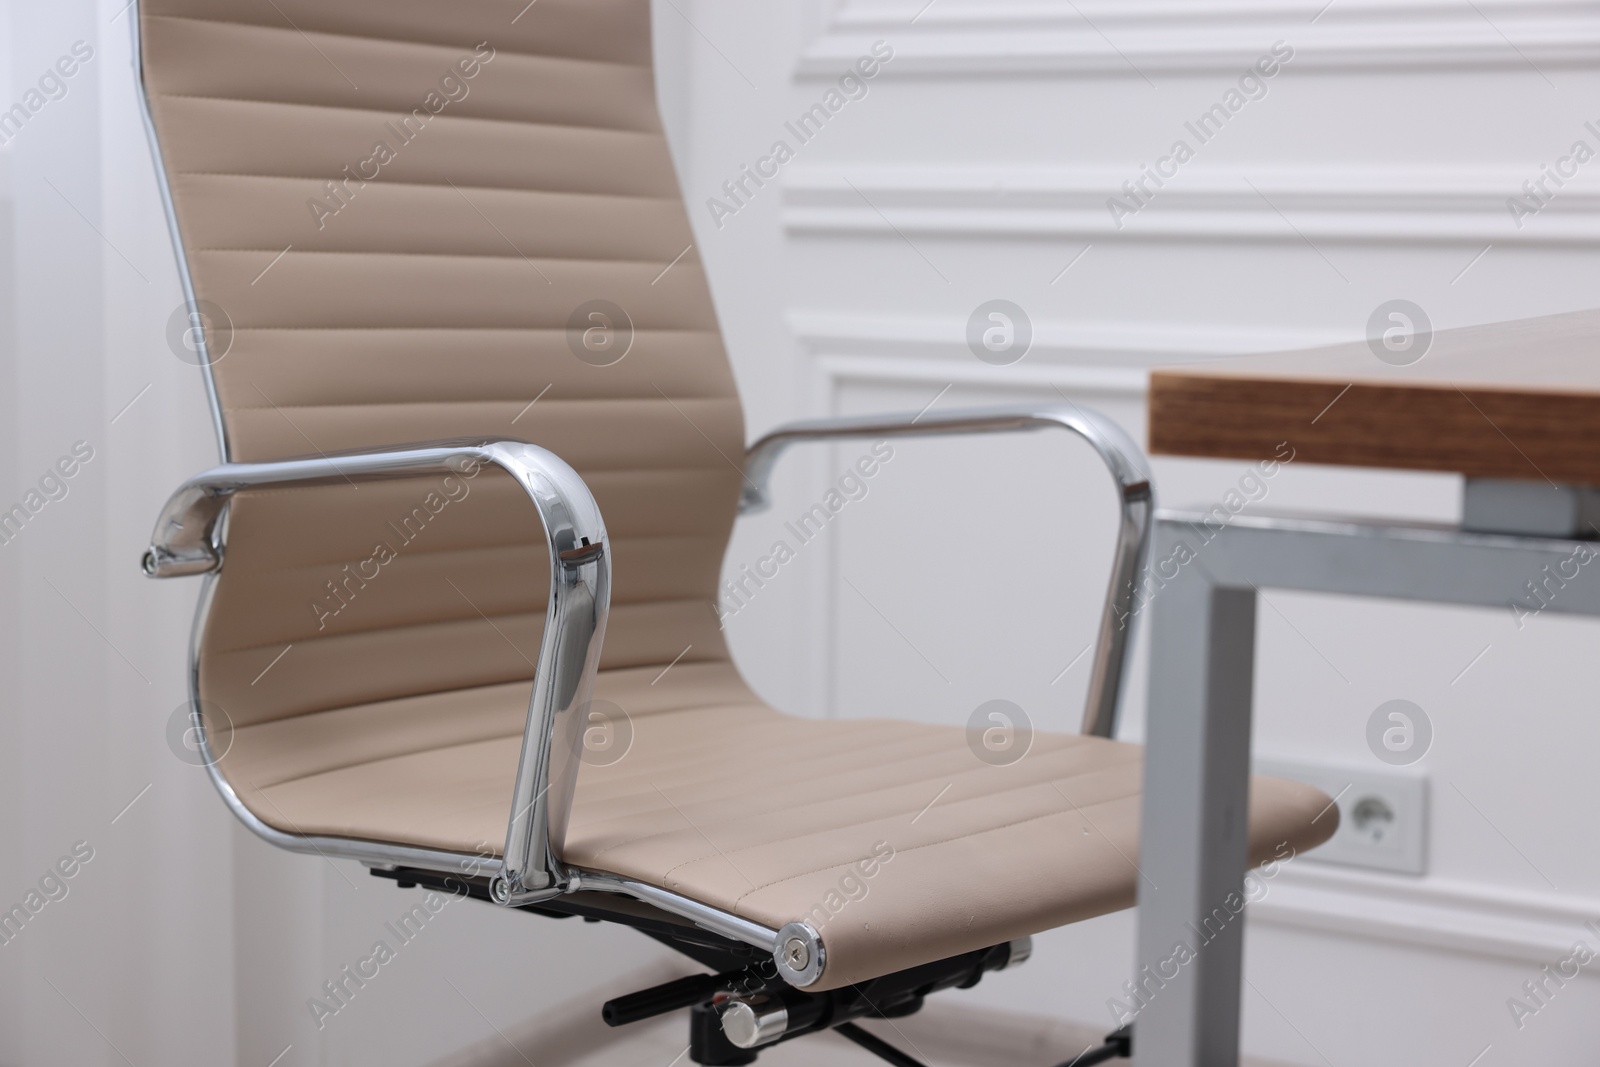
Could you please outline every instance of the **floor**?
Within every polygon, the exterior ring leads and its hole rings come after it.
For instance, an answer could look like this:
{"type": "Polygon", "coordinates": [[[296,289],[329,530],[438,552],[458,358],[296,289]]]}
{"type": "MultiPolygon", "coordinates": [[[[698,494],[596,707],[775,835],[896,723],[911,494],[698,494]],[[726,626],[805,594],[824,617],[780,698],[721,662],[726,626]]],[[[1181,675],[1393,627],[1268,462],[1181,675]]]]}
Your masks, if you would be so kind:
{"type": "MultiPolygon", "coordinates": [[[[599,1004],[606,998],[653,985],[688,973],[680,965],[660,964],[633,973],[613,987],[597,990],[544,1012],[428,1067],[564,1067],[687,1067],[687,1021],[683,1011],[620,1029],[608,1029],[599,1018],[599,1004]]],[[[1105,1033],[1036,1016],[1014,1014],[961,1005],[958,993],[937,995],[920,1014],[891,1022],[867,1020],[862,1026],[933,1067],[1048,1067],[1069,1062],[1088,1048],[1099,1045],[1105,1033]]],[[[760,1056],[759,1067],[806,1067],[822,1062],[834,1067],[882,1067],[884,1062],[830,1032],[775,1046],[760,1056]]],[[[1241,1067],[1274,1067],[1262,1061],[1244,1060],[1241,1067]]]]}

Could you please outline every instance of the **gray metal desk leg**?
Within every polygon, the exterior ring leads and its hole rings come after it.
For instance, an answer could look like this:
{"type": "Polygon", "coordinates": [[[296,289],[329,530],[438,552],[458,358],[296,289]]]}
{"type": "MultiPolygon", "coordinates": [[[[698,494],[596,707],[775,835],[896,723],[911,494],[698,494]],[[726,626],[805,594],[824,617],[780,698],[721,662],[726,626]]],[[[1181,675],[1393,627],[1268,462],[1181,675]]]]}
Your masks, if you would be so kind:
{"type": "Polygon", "coordinates": [[[1135,985],[1123,999],[1136,1013],[1134,1052],[1139,1067],[1237,1067],[1244,918],[1224,906],[1231,893],[1241,892],[1248,859],[1247,817],[1256,603],[1255,589],[1216,586],[1205,568],[1205,552],[1187,525],[1157,523],[1152,570],[1161,584],[1152,594],[1152,668],[1147,718],[1135,985]],[[1169,580],[1161,569],[1182,540],[1199,553],[1169,580]]]}
{"type": "Polygon", "coordinates": [[[1140,1067],[1237,1067],[1243,918],[1227,905],[1231,894],[1241,891],[1248,857],[1246,832],[1256,587],[1489,607],[1506,612],[1518,629],[1540,613],[1600,616],[1600,547],[1593,541],[1478,533],[1433,525],[1238,515],[1219,530],[1209,515],[1165,512],[1156,521],[1149,585],[1139,592],[1152,614],[1152,645],[1140,869],[1136,986],[1120,999],[1136,1016],[1134,1052],[1140,1067]],[[1173,949],[1181,943],[1194,957],[1177,964],[1173,949]],[[1177,566],[1180,542],[1193,557],[1177,566]]]}

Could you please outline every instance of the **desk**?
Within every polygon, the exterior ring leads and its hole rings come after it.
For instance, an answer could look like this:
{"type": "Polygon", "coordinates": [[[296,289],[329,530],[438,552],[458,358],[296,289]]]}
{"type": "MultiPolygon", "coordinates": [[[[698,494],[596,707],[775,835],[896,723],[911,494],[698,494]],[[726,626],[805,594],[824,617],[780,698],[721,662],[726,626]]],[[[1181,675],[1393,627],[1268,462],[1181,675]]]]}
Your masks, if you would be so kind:
{"type": "Polygon", "coordinates": [[[1142,602],[1152,618],[1136,975],[1146,1001],[1136,1017],[1135,1057],[1141,1067],[1236,1067],[1242,974],[1242,922],[1233,922],[1201,944],[1197,932],[1243,883],[1257,595],[1262,587],[1507,608],[1515,602],[1557,613],[1600,615],[1600,581],[1560,581],[1574,558],[1593,558],[1597,494],[1587,487],[1600,485],[1600,311],[1435,333],[1423,358],[1403,367],[1385,362],[1366,341],[1297,353],[1246,357],[1154,372],[1149,399],[1150,447],[1155,454],[1270,461],[1287,441],[1299,462],[1456,472],[1466,474],[1465,522],[1459,527],[1171,512],[1158,512],[1150,563],[1141,580],[1142,602]],[[1159,972],[1179,941],[1197,949],[1173,978],[1159,972]]]}
{"type": "Polygon", "coordinates": [[[1600,486],[1600,314],[1599,310],[1437,332],[1423,357],[1408,365],[1386,365],[1365,341],[1299,352],[1243,357],[1153,372],[1149,397],[1150,450],[1156,454],[1263,460],[1287,439],[1297,450],[1297,462],[1455,472],[1478,478],[1525,479],[1600,486]]]}

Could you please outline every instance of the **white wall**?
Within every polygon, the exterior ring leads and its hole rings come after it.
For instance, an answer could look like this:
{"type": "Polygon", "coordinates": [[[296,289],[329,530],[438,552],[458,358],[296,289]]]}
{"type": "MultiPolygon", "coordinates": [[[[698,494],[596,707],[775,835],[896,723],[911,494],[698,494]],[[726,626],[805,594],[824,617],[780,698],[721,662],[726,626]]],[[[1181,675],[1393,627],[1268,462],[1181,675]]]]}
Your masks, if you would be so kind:
{"type": "MultiPolygon", "coordinates": [[[[1580,138],[1597,148],[1600,11],[1593,3],[1338,3],[1237,0],[1232,3],[820,0],[758,5],[686,4],[695,89],[680,139],[685,181],[749,406],[751,436],[788,417],[1016,400],[1092,403],[1142,437],[1145,367],[1360,337],[1374,307],[1395,296],[1417,301],[1440,328],[1594,306],[1600,162],[1519,229],[1505,203],[1580,138]],[[705,202],[771,145],[877,39],[896,51],[865,99],[848,103],[769,185],[720,225],[705,202]],[[998,296],[1023,306],[1035,326],[1035,348],[1014,366],[986,366],[966,349],[963,326],[976,305],[998,296]],[[1209,144],[1184,129],[1279,40],[1295,55],[1209,144]],[[1105,200],[1183,136],[1198,151],[1148,206],[1116,228],[1105,200]]],[[[1589,769],[1598,736],[1587,669],[1600,624],[1540,617],[1519,633],[1509,613],[1361,602],[1269,591],[1261,615],[1256,747],[1264,756],[1382,770],[1364,743],[1366,717],[1392,697],[1419,702],[1435,723],[1434,749],[1410,771],[1427,777],[1432,804],[1425,877],[1293,863],[1251,915],[1246,1049],[1293,1063],[1468,1064],[1566,1063],[1591,1060],[1600,982],[1584,976],[1518,1029],[1505,1001],[1566,952],[1600,913],[1600,866],[1587,842],[1600,788],[1589,769]]],[[[1111,495],[1086,448],[1040,438],[906,445],[841,519],[727,625],[752,679],[774,703],[820,715],[893,714],[960,724],[982,700],[1010,698],[1050,727],[1071,728],[1082,700],[1083,668],[1051,681],[1089,639],[1110,536],[1111,495]]],[[[1132,965],[1132,916],[1124,914],[1047,937],[1030,967],[963,995],[1099,1023],[1132,965]]],[[[1312,468],[1285,469],[1260,507],[1453,522],[1460,514],[1456,477],[1312,468]]],[[[796,463],[783,504],[742,526],[729,563],[752,561],[855,455],[849,445],[796,463]]],[[[1213,504],[1247,464],[1158,459],[1158,490],[1166,504],[1213,504]]],[[[1142,664],[1125,733],[1141,734],[1142,664]]]]}
{"type": "MultiPolygon", "coordinates": [[[[1091,402],[1142,433],[1143,369],[1153,364],[1354,337],[1379,301],[1416,299],[1441,326],[1589,306],[1595,273],[1596,183],[1589,172],[1519,231],[1503,202],[1600,116],[1592,64],[1600,23],[1593,3],[1413,3],[1310,4],[948,0],[889,2],[671,0],[657,6],[664,103],[744,394],[751,434],[793,416],[1010,400],[1091,402]],[[1278,39],[1297,49],[1286,70],[1122,232],[1113,231],[1103,201],[1278,39]],[[720,230],[704,204],[877,39],[897,51],[882,75],[720,230]],[[1026,360],[1007,368],[979,363],[962,341],[970,310],[998,296],[1027,308],[1038,338],[1026,360]]],[[[304,1004],[407,900],[356,866],[273,852],[233,825],[200,773],[171,756],[162,729],[179,702],[192,583],[147,583],[134,570],[156,509],[173,483],[215,459],[198,374],[168,353],[162,334],[179,289],[134,101],[122,0],[0,4],[0,104],[8,106],[76,39],[99,53],[0,155],[0,505],[10,506],[78,439],[97,456],[0,557],[0,905],[10,907],[75,840],[91,841],[96,857],[0,956],[0,1066],[108,1064],[421,1064],[651,957],[646,941],[624,932],[458,906],[320,1032],[304,1004]]],[[[1373,706],[1400,695],[1428,708],[1439,734],[1424,763],[1435,801],[1427,877],[1369,876],[1293,864],[1252,916],[1250,979],[1248,1047],[1293,1063],[1465,1064],[1491,1043],[1483,1064],[1583,1062],[1600,990],[1583,978],[1517,1032],[1503,1002],[1600,914],[1600,872],[1584,831],[1600,797],[1591,768],[1596,726],[1584,673],[1596,628],[1541,618],[1518,634],[1506,614],[1364,604],[1272,592],[1262,625],[1257,747],[1278,756],[1370,765],[1361,730],[1373,706]]],[[[1089,638],[1109,535],[1109,493],[1086,451],[1062,439],[907,444],[834,526],[728,627],[751,679],[778,705],[811,714],[892,714],[956,723],[993,696],[1020,702],[1041,725],[1070,729],[1082,698],[1082,664],[1051,683],[1089,638]]],[[[963,996],[1098,1023],[1133,959],[1130,915],[1051,934],[1030,966],[963,996]]],[[[1275,481],[1269,504],[1443,520],[1457,513],[1459,486],[1449,477],[1291,468],[1275,481]]],[[[764,552],[777,522],[809,505],[854,454],[848,446],[788,460],[775,512],[743,526],[728,559],[734,567],[764,552]]],[[[1243,465],[1162,460],[1156,468],[1166,502],[1210,503],[1243,465]]],[[[1127,734],[1138,736],[1142,682],[1136,680],[1127,734]]]]}
{"type": "Polygon", "coordinates": [[[150,521],[151,485],[209,458],[203,412],[191,373],[165,351],[161,330],[178,294],[159,216],[148,209],[154,187],[127,85],[126,15],[115,23],[116,5],[16,4],[7,11],[5,108],[17,100],[79,40],[97,51],[68,81],[66,95],[37,111],[0,154],[6,197],[3,474],[0,495],[9,509],[81,440],[94,456],[1,552],[4,657],[0,895],[9,910],[80,840],[94,857],[68,881],[68,896],[47,905],[0,953],[0,1062],[16,1065],[119,1062],[123,1054],[149,1062],[227,1062],[235,1010],[230,981],[228,827],[203,785],[167,751],[161,729],[182,696],[182,653],[192,591],[142,582],[135,562],[150,521]]]}

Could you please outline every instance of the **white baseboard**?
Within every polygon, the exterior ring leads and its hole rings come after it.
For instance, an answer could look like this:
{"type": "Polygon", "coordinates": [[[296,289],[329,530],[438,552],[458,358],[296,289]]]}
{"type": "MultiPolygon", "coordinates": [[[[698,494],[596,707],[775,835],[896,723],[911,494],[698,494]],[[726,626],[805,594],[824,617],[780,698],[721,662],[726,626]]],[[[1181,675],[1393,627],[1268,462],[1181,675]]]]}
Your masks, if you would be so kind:
{"type": "Polygon", "coordinates": [[[1308,860],[1283,869],[1265,898],[1250,907],[1251,921],[1445,951],[1541,964],[1562,958],[1580,938],[1600,948],[1600,938],[1584,924],[1600,921],[1600,901],[1574,895],[1504,889],[1441,878],[1420,879],[1359,872],[1313,863],[1308,860]]]}

